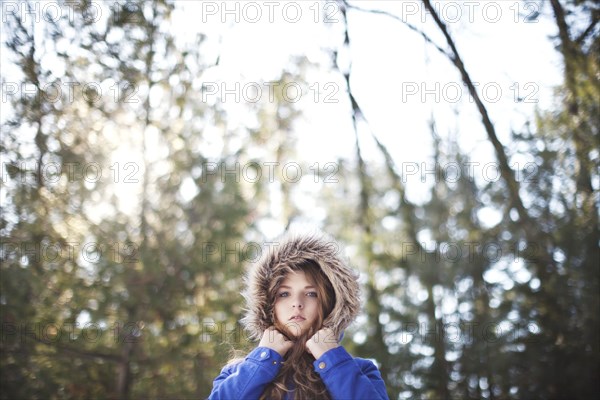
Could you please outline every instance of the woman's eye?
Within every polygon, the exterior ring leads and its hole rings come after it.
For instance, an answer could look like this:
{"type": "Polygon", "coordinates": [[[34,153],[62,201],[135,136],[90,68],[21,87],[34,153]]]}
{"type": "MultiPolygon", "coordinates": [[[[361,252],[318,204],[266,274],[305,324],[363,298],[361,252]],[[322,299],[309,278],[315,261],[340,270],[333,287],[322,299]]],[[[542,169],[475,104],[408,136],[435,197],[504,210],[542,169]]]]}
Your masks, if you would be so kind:
{"type": "Polygon", "coordinates": [[[317,293],[315,292],[309,292],[308,291],[307,296],[312,297],[317,297],[317,293]]]}
{"type": "Polygon", "coordinates": [[[278,297],[286,297],[290,294],[287,292],[280,292],[278,295],[278,297]]]}

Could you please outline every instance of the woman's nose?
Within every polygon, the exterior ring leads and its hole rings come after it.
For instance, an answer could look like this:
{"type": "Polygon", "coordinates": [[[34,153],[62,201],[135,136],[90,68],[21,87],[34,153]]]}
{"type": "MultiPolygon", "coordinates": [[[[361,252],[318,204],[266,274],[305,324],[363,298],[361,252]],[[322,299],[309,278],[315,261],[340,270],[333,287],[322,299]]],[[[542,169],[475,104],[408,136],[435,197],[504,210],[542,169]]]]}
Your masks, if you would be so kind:
{"type": "Polygon", "coordinates": [[[293,307],[302,308],[303,306],[302,302],[299,300],[295,300],[293,304],[293,307]]]}

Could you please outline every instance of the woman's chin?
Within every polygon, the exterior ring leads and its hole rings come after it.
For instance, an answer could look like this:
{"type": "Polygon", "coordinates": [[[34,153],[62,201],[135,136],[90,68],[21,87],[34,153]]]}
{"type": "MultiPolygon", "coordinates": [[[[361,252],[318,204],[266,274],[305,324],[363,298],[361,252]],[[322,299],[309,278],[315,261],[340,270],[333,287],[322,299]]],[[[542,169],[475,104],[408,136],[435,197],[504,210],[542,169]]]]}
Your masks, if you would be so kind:
{"type": "Polygon", "coordinates": [[[307,333],[310,329],[310,324],[307,323],[307,321],[294,321],[289,323],[285,325],[287,336],[296,339],[307,333]]]}

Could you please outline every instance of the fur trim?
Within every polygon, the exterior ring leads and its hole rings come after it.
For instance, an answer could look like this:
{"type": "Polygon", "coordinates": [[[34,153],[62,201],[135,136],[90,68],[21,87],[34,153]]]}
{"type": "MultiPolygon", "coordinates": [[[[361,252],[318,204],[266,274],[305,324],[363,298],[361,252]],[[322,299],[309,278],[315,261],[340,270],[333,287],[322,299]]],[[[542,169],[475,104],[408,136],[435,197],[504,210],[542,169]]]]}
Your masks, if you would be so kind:
{"type": "Polygon", "coordinates": [[[343,257],[339,244],[332,237],[320,232],[309,233],[286,233],[273,242],[267,242],[263,250],[259,261],[251,265],[245,277],[246,288],[242,293],[246,301],[245,316],[241,321],[248,333],[250,338],[257,340],[261,338],[263,333],[273,322],[269,312],[268,291],[274,272],[286,265],[294,265],[310,259],[318,264],[330,281],[334,289],[336,297],[336,302],[332,311],[324,322],[324,326],[331,328],[337,337],[353,322],[360,310],[360,290],[358,282],[358,273],[351,269],[343,257]]]}

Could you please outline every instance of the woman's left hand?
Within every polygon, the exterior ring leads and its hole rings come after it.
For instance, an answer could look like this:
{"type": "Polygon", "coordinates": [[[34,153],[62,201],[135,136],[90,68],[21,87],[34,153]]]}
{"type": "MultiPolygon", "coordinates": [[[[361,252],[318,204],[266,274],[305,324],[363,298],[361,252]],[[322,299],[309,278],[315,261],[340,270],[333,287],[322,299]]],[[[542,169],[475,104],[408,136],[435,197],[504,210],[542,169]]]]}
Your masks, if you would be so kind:
{"type": "Polygon", "coordinates": [[[316,359],[320,358],[325,352],[331,349],[335,348],[339,346],[339,344],[335,336],[333,331],[329,328],[323,328],[315,333],[306,343],[306,347],[308,352],[312,354],[316,359]]]}

